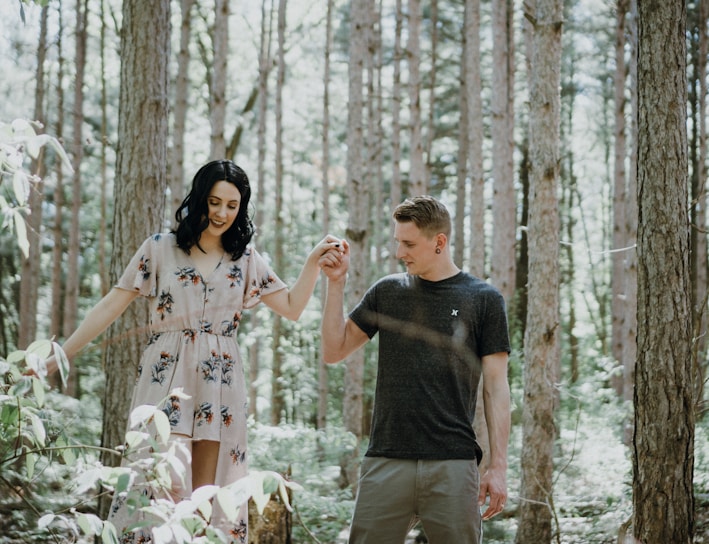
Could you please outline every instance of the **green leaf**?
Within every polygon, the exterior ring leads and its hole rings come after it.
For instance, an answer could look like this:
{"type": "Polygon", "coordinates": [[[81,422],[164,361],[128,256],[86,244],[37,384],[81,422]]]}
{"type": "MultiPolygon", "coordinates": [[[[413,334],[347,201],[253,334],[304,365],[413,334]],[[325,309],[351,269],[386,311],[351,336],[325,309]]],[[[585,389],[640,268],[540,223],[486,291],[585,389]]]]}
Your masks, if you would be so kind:
{"type": "Polygon", "coordinates": [[[30,194],[30,184],[28,176],[23,170],[16,170],[13,175],[13,188],[16,200],[22,206],[26,205],[30,194]]]}
{"type": "Polygon", "coordinates": [[[154,414],[154,420],[158,434],[163,444],[167,444],[169,439],[171,429],[169,420],[166,414],[160,410],[156,410],[154,414]]]}
{"type": "Polygon", "coordinates": [[[79,526],[85,534],[89,535],[93,535],[100,534],[103,529],[103,523],[101,519],[96,516],[92,514],[86,513],[82,513],[77,516],[77,522],[79,526]]]}
{"type": "Polygon", "coordinates": [[[49,357],[52,351],[52,342],[49,340],[36,340],[29,345],[26,350],[29,353],[33,353],[37,355],[43,359],[49,357]]]}
{"type": "Polygon", "coordinates": [[[24,139],[35,136],[36,132],[33,127],[32,123],[25,119],[19,118],[12,121],[11,125],[16,138],[24,139]]]}
{"type": "Polygon", "coordinates": [[[25,357],[25,351],[23,350],[12,351],[8,356],[6,360],[10,363],[16,364],[22,361],[24,361],[25,357]]]}
{"type": "Polygon", "coordinates": [[[72,465],[76,462],[77,458],[76,453],[72,447],[68,447],[61,450],[61,455],[64,462],[68,465],[72,465]]]}
{"type": "Polygon", "coordinates": [[[74,170],[70,159],[65,150],[59,141],[55,137],[51,137],[48,142],[55,151],[61,158],[64,165],[69,174],[73,174],[74,170]]]}
{"type": "Polygon", "coordinates": [[[41,380],[35,377],[31,378],[33,389],[34,395],[37,401],[37,404],[40,408],[44,405],[46,393],[45,391],[44,384],[41,380]]]}
{"type": "Polygon", "coordinates": [[[27,377],[23,377],[17,382],[16,382],[10,390],[11,394],[18,397],[22,397],[23,396],[31,391],[32,387],[31,379],[27,377]]]}
{"type": "Polygon", "coordinates": [[[53,513],[49,513],[44,515],[38,520],[38,528],[41,529],[45,529],[53,522],[56,517],[57,516],[53,513]]]}
{"type": "Polygon", "coordinates": [[[63,386],[67,386],[67,378],[69,374],[70,370],[70,364],[68,359],[64,351],[60,345],[56,342],[52,342],[52,346],[55,357],[57,362],[58,368],[62,382],[63,386]]]}
{"type": "Polygon", "coordinates": [[[18,246],[22,252],[24,257],[27,258],[29,254],[29,242],[27,236],[26,227],[24,219],[20,213],[15,210],[11,210],[14,218],[18,246]]]}
{"type": "Polygon", "coordinates": [[[105,521],[103,524],[103,529],[101,535],[101,539],[104,544],[119,544],[117,533],[115,526],[109,521],[105,521]]]}
{"type": "Polygon", "coordinates": [[[32,427],[34,434],[35,442],[41,447],[45,447],[46,443],[46,431],[44,425],[42,421],[38,416],[34,414],[30,414],[30,419],[32,427]]]}
{"type": "Polygon", "coordinates": [[[25,459],[25,463],[27,474],[27,479],[30,480],[32,479],[34,474],[37,457],[34,453],[27,453],[25,459]]]}
{"type": "Polygon", "coordinates": [[[130,474],[124,473],[118,477],[115,489],[115,493],[120,493],[127,490],[130,482],[130,474]]]}
{"type": "Polygon", "coordinates": [[[158,409],[153,405],[139,405],[131,411],[130,418],[130,428],[133,428],[141,424],[146,424],[153,416],[158,409]]]}

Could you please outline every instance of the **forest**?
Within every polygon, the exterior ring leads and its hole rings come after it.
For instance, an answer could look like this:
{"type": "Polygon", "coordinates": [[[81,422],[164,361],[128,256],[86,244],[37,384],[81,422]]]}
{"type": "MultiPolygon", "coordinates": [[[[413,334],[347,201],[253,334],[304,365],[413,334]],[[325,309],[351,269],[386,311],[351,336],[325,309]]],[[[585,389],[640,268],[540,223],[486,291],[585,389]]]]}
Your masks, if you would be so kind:
{"type": "MultiPolygon", "coordinates": [[[[143,239],[175,227],[175,214],[197,169],[210,159],[229,158],[246,170],[253,189],[250,209],[256,229],[254,244],[287,284],[295,282],[310,250],[327,232],[347,239],[353,252],[345,303],[351,309],[377,277],[404,270],[394,253],[392,209],[409,195],[432,194],[446,204],[453,218],[452,249],[457,266],[497,287],[506,300],[512,349],[508,370],[512,402],[507,479],[509,499],[502,514],[484,523],[484,542],[526,544],[709,543],[709,422],[706,414],[708,261],[706,197],[707,1],[608,0],[3,0],[0,7],[0,403],[0,543],[53,542],[119,542],[106,516],[111,491],[125,489],[127,474],[117,467],[122,445],[131,446],[149,420],[163,432],[161,411],[128,413],[140,353],[146,341],[147,306],[137,303],[69,363],[58,348],[121,275],[143,239]],[[43,364],[54,352],[61,372],[46,377],[43,364]]],[[[342,363],[326,366],[319,351],[324,282],[322,275],[303,313],[296,322],[282,319],[260,305],[243,313],[238,339],[248,386],[249,476],[234,494],[195,495],[180,508],[145,504],[162,522],[152,530],[154,542],[225,542],[202,526],[213,501],[250,500],[249,542],[346,543],[359,467],[369,436],[377,366],[377,338],[342,363]]],[[[484,414],[479,406],[473,426],[487,452],[484,414]]],[[[157,456],[144,477],[161,479],[165,458],[157,456]]],[[[418,525],[406,543],[428,541],[418,525]]]]}

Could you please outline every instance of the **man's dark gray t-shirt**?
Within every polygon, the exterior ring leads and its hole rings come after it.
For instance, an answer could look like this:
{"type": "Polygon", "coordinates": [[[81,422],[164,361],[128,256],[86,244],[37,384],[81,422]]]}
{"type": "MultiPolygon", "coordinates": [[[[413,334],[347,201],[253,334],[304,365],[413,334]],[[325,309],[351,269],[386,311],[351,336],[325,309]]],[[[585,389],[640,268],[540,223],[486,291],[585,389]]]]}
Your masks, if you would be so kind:
{"type": "Polygon", "coordinates": [[[505,303],[499,291],[488,283],[461,271],[455,276],[434,283],[408,274],[394,274],[381,279],[371,287],[350,314],[350,318],[370,338],[379,332],[379,355],[373,420],[367,456],[415,459],[479,459],[481,454],[472,428],[481,369],[481,358],[490,354],[510,351],[505,303]]]}

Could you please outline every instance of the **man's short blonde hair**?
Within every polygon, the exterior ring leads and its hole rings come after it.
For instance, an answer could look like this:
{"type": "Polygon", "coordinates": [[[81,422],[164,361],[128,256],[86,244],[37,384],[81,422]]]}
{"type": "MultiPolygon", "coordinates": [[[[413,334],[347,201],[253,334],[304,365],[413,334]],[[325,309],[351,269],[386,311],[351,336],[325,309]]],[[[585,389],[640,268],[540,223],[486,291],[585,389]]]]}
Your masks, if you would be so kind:
{"type": "Polygon", "coordinates": [[[451,228],[451,220],[450,215],[447,209],[440,201],[433,197],[428,195],[422,195],[408,198],[397,206],[393,213],[393,217],[398,223],[412,222],[429,238],[441,233],[450,236],[451,228]]]}

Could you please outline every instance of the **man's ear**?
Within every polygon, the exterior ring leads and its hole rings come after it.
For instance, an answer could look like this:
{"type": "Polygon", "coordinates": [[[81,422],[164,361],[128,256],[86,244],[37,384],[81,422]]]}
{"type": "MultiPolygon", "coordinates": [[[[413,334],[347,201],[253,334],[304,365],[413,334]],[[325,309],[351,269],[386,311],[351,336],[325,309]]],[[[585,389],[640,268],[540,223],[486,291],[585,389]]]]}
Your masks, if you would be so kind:
{"type": "Polygon", "coordinates": [[[436,247],[441,249],[442,250],[446,247],[448,242],[447,237],[444,233],[438,233],[436,236],[436,247]]]}

